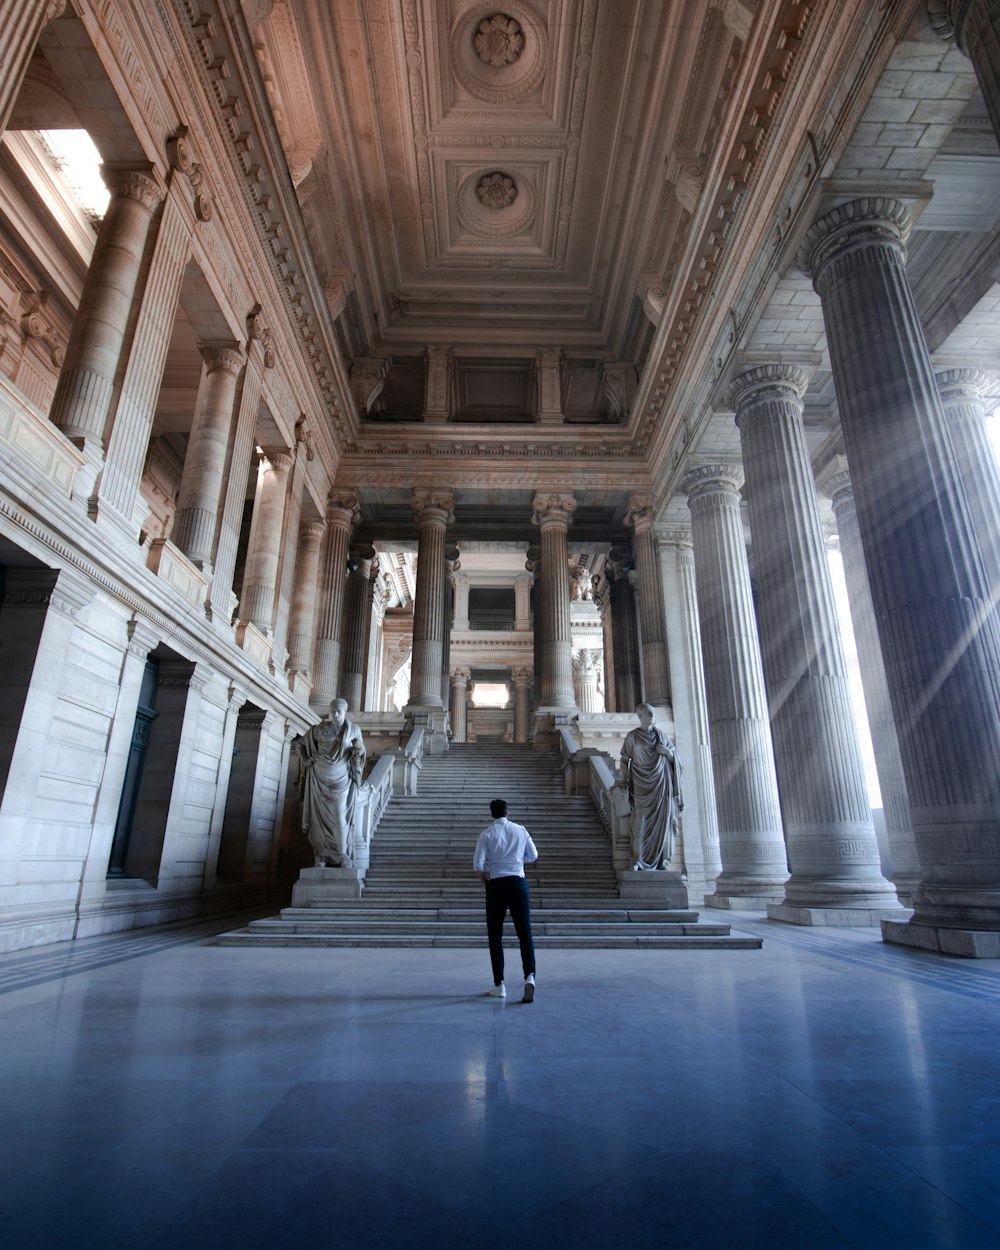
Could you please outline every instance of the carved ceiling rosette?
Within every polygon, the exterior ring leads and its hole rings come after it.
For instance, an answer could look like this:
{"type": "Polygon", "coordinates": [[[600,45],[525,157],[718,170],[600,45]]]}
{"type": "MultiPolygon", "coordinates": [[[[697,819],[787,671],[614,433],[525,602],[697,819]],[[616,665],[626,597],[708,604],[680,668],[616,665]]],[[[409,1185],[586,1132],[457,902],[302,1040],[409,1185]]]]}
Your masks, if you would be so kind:
{"type": "Polygon", "coordinates": [[[490,238],[507,237],[520,233],[530,227],[535,215],[536,197],[534,186],[524,175],[505,169],[488,168],[470,173],[463,178],[457,189],[457,214],[460,224],[471,233],[490,238]]]}
{"type": "Polygon", "coordinates": [[[474,5],[459,18],[452,31],[449,49],[452,71],[457,81],[476,99],[493,104],[509,104],[524,97],[537,88],[545,73],[548,41],[545,23],[534,9],[520,0],[508,0],[500,10],[494,1],[474,5]]]}

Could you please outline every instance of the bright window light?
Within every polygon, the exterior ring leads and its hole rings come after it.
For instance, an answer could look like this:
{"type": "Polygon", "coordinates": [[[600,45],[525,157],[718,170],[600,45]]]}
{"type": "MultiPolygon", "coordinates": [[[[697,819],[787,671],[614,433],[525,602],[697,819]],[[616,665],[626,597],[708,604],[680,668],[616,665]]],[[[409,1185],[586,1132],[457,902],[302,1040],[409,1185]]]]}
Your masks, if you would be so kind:
{"type": "Polygon", "coordinates": [[[96,220],[103,218],[110,196],[99,172],[101,157],[86,130],[47,130],[37,132],[69,192],[89,216],[96,220]]]}
{"type": "Polygon", "coordinates": [[[473,706],[479,708],[501,708],[507,705],[509,694],[507,685],[502,683],[488,683],[478,682],[473,685],[471,699],[473,706]]]}

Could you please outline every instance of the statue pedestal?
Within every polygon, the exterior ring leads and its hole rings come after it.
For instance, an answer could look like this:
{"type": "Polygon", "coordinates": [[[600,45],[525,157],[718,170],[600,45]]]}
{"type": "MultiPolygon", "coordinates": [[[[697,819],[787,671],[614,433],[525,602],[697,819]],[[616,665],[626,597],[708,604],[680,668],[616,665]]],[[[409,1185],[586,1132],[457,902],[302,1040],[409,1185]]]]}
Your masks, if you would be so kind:
{"type": "Polygon", "coordinates": [[[364,883],[364,871],[358,868],[313,867],[302,870],[292,892],[292,907],[323,907],[340,901],[361,899],[364,883]]]}
{"type": "Polygon", "coordinates": [[[619,883],[619,898],[633,902],[639,906],[659,907],[671,910],[687,910],[689,905],[687,888],[679,872],[664,870],[641,870],[629,869],[618,873],[619,883]]]}

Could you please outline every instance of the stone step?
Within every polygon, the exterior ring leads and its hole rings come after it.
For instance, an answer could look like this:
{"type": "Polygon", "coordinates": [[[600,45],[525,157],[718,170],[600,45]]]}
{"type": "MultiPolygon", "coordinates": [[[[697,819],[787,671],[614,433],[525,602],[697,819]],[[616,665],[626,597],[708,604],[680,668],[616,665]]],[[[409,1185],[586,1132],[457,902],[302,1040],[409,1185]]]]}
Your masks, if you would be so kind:
{"type": "MultiPolygon", "coordinates": [[[[400,948],[423,947],[466,949],[482,947],[485,940],[482,933],[476,938],[441,934],[377,934],[350,932],[331,934],[308,933],[300,934],[284,930],[280,932],[256,934],[248,931],[236,931],[220,935],[214,941],[221,946],[303,947],[379,947],[400,948]]],[[[679,936],[602,934],[576,936],[538,937],[534,944],[540,949],[664,949],[703,950],[718,949],[745,950],[762,948],[762,938],[692,934],[679,936]]],[[[505,942],[505,947],[516,951],[516,943],[505,942]]]]}

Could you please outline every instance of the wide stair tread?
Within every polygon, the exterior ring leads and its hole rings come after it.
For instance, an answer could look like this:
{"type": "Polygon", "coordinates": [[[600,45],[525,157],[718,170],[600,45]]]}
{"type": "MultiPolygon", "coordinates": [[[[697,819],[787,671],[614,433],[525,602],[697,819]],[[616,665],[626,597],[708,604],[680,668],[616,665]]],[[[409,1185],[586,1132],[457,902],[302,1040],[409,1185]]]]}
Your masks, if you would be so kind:
{"type": "MultiPolygon", "coordinates": [[[[494,796],[508,799],[511,818],[528,826],[540,848],[539,862],[525,867],[532,895],[532,932],[538,948],[587,949],[759,949],[759,937],[734,937],[726,923],[701,922],[697,911],[664,908],[659,904],[620,898],[608,839],[589,795],[566,796],[560,759],[523,746],[491,743],[454,745],[446,755],[423,758],[417,795],[393,797],[375,834],[362,898],[325,906],[283,908],[279,916],[257,921],[216,940],[226,946],[485,947],[483,889],[472,873],[472,856],[478,834],[489,821],[488,804],[494,796]]],[[[516,948],[516,939],[508,934],[504,944],[516,948]]]]}

